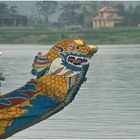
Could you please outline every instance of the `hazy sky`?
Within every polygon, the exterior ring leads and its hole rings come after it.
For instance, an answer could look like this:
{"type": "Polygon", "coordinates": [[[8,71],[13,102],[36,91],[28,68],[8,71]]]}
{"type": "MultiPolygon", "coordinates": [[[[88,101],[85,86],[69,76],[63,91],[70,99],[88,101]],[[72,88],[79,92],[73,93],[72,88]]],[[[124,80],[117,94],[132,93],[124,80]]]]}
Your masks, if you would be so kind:
{"type": "MultiPolygon", "coordinates": [[[[18,7],[18,9],[19,13],[24,14],[28,14],[28,15],[32,14],[32,10],[36,9],[35,8],[35,3],[37,2],[33,1],[4,1],[5,4],[6,2],[9,6],[13,6],[13,5],[18,7]]],[[[2,2],[1,0],[0,2],[2,2]]]]}
{"type": "MultiPolygon", "coordinates": [[[[17,9],[19,13],[25,15],[23,14],[27,15],[31,15],[35,13],[36,12],[35,7],[35,5],[36,1],[2,1],[0,0],[0,2],[3,2],[9,5],[10,6],[16,6],[19,8],[17,9]]],[[[126,6],[128,6],[132,4],[133,5],[135,5],[140,4],[140,1],[119,1],[117,2],[122,3],[126,6]]],[[[57,19],[60,13],[58,10],[55,15],[52,15],[50,20],[53,22],[53,21],[57,21],[57,19]]],[[[86,2],[85,0],[84,2],[86,2]]]]}
{"type": "MultiPolygon", "coordinates": [[[[11,6],[12,5],[14,5],[18,7],[18,11],[21,13],[26,14],[32,14],[32,12],[35,8],[35,5],[36,1],[2,1],[0,0],[0,2],[2,2],[6,3],[11,6]]],[[[140,3],[140,1],[118,1],[124,4],[125,6],[132,5],[130,4],[135,5],[139,3],[140,3]]]]}
{"type": "MultiPolygon", "coordinates": [[[[9,6],[13,6],[13,5],[18,7],[18,9],[17,9],[19,13],[25,15],[23,14],[27,15],[31,15],[36,13],[36,10],[35,5],[36,1],[2,1],[5,3],[9,5],[9,6]]],[[[57,13],[51,16],[50,21],[51,22],[52,21],[53,22],[57,21],[57,19],[59,12],[57,12],[57,13]]],[[[2,2],[1,0],[0,2],[2,2]]]]}

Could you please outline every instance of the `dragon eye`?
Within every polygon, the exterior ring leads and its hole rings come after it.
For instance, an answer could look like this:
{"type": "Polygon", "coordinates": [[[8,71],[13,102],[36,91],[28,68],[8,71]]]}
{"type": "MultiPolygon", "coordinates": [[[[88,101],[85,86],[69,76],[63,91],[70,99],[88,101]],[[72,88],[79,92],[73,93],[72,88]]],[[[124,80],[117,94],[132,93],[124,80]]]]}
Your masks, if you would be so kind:
{"type": "Polygon", "coordinates": [[[55,46],[59,52],[63,52],[63,48],[59,47],[60,46],[55,46]]]}

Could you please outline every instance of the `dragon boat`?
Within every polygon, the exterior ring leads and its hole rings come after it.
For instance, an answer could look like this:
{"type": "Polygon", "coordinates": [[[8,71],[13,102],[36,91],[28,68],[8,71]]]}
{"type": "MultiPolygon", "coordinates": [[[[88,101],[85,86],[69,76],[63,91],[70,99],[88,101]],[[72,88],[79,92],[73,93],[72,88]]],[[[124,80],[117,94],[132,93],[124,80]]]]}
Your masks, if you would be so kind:
{"type": "Polygon", "coordinates": [[[85,41],[81,40],[62,40],[54,45],[45,55],[40,52],[35,56],[32,66],[31,72],[36,78],[29,81],[23,86],[11,92],[4,95],[0,96],[0,138],[7,138],[18,132],[35,124],[51,116],[61,110],[66,106],[73,101],[81,86],[86,79],[86,74],[88,70],[89,66],[89,62],[92,56],[97,52],[97,46],[86,45],[85,41]]]}

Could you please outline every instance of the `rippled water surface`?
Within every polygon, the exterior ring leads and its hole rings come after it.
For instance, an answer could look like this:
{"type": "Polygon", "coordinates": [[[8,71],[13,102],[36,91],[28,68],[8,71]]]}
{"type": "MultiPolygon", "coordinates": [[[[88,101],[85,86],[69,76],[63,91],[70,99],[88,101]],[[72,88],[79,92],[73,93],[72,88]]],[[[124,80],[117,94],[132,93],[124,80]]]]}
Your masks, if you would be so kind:
{"type": "MultiPolygon", "coordinates": [[[[68,106],[65,109],[46,120],[12,136],[13,139],[18,138],[140,138],[140,45],[105,45],[98,45],[99,51],[92,60],[89,71],[87,76],[88,80],[81,88],[75,100],[68,106]]],[[[4,51],[4,55],[0,57],[0,71],[3,71],[5,73],[6,79],[2,84],[1,92],[4,94],[16,88],[21,86],[32,77],[30,73],[31,67],[32,62],[35,54],[39,51],[47,52],[50,46],[36,45],[0,45],[0,50],[4,51]]]]}

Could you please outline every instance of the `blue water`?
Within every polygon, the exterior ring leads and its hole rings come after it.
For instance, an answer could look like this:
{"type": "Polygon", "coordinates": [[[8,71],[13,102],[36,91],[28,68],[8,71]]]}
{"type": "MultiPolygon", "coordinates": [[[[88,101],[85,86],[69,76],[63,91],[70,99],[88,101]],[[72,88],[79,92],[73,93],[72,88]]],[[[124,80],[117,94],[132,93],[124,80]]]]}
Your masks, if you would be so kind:
{"type": "MultiPolygon", "coordinates": [[[[68,106],[62,111],[58,113],[46,120],[21,132],[18,133],[11,137],[12,139],[19,138],[140,138],[140,45],[98,45],[99,51],[92,60],[89,71],[87,76],[88,80],[81,88],[75,100],[68,106]]],[[[6,79],[2,84],[1,92],[4,94],[22,85],[31,78],[33,78],[30,73],[32,61],[35,54],[39,51],[47,52],[50,46],[40,45],[0,45],[0,50],[4,51],[4,55],[0,57],[0,71],[3,71],[5,73],[6,79]]]]}

